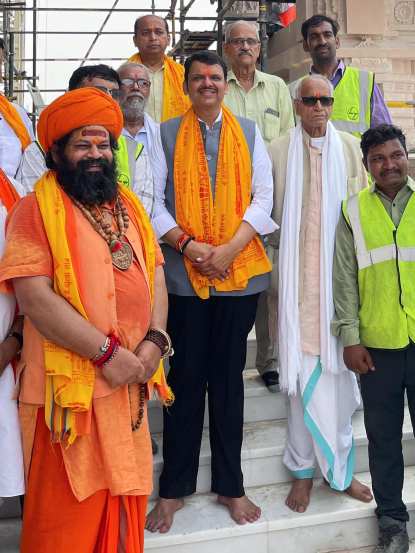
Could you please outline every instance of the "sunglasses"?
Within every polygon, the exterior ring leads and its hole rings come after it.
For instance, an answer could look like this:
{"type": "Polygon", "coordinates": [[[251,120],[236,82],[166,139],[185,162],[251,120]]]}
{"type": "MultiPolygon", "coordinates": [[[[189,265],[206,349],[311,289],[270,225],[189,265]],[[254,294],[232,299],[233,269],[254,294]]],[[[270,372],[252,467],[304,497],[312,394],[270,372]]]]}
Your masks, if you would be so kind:
{"type": "Polygon", "coordinates": [[[318,101],[319,101],[322,107],[328,107],[333,105],[334,99],[335,98],[327,96],[323,96],[317,97],[312,96],[310,97],[302,97],[301,100],[304,105],[308,107],[311,107],[316,105],[318,101]]]}

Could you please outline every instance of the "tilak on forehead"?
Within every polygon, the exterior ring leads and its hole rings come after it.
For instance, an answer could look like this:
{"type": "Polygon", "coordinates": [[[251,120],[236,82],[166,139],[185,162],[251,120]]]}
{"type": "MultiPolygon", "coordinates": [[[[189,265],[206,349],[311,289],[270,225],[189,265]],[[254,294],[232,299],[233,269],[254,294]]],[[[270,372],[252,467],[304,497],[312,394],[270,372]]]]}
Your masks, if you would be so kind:
{"type": "Polygon", "coordinates": [[[84,136],[101,136],[99,137],[107,138],[108,134],[104,131],[99,129],[84,129],[81,131],[81,135],[84,136]]]}

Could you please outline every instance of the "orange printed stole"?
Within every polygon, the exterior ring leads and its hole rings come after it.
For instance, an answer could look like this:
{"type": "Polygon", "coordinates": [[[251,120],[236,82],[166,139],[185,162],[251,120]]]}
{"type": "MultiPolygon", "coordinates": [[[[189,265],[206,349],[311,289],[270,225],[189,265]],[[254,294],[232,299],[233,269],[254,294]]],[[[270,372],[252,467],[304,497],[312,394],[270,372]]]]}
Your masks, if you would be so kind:
{"type": "Polygon", "coordinates": [[[32,141],[28,131],[21,118],[17,110],[12,103],[8,101],[4,95],[0,94],[0,111],[1,113],[20,141],[22,151],[26,150],[25,149],[32,141]]]}
{"type": "Polygon", "coordinates": [[[0,200],[6,208],[8,213],[14,205],[19,199],[19,196],[8,178],[2,169],[0,169],[0,200]]]}
{"type": "MultiPolygon", "coordinates": [[[[43,346],[46,375],[45,406],[45,420],[54,441],[71,445],[79,435],[90,434],[91,406],[95,383],[95,368],[91,361],[48,340],[44,340],[43,346]]],[[[35,187],[36,196],[49,244],[54,260],[54,291],[65,299],[88,321],[88,316],[83,304],[77,276],[79,272],[75,246],[77,231],[73,215],[72,203],[59,186],[54,172],[49,171],[38,180],[35,187]]],[[[124,187],[120,187],[120,193],[133,209],[132,220],[139,232],[143,247],[145,267],[141,268],[147,276],[151,301],[153,302],[156,255],[154,237],[150,222],[143,207],[134,194],[124,187]]],[[[155,388],[160,398],[169,404],[174,397],[166,383],[162,362],[149,383],[155,388]]],[[[116,311],[114,306],[106,296],[102,302],[101,326],[109,332],[117,332],[116,321],[111,318],[116,311]]],[[[103,270],[112,271],[112,267],[103,263],[103,270]]]]}
{"type": "MultiPolygon", "coordinates": [[[[229,242],[236,232],[251,201],[251,183],[252,173],[250,152],[242,129],[236,118],[229,109],[223,106],[222,111],[223,115],[218,157],[214,200],[212,194],[209,173],[199,121],[192,108],[183,117],[177,136],[174,158],[174,176],[176,221],[183,230],[197,240],[217,246],[229,242]]],[[[209,287],[213,285],[217,291],[226,292],[246,289],[250,278],[271,271],[271,266],[259,237],[255,236],[235,259],[230,268],[230,277],[223,282],[217,279],[212,282],[198,272],[188,258],[184,257],[187,274],[197,295],[203,299],[209,298],[209,287]]]]}
{"type": "MultiPolygon", "coordinates": [[[[163,87],[163,93],[162,122],[172,118],[177,117],[185,113],[190,108],[190,100],[184,93],[183,89],[184,75],[184,67],[165,55],[164,60],[163,87]]],[[[140,54],[136,53],[128,59],[129,62],[138,63],[142,63],[140,54]]]]}

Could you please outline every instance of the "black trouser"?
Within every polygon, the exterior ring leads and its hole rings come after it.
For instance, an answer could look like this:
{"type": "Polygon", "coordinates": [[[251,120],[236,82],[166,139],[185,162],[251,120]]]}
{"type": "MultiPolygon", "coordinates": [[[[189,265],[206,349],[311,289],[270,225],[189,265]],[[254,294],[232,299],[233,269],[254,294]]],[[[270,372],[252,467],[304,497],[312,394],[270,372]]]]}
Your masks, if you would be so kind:
{"type": "Polygon", "coordinates": [[[164,412],[163,451],[164,465],[160,480],[159,496],[165,498],[179,498],[195,493],[205,408],[205,395],[208,387],[209,429],[211,452],[212,492],[229,497],[240,497],[244,495],[243,478],[241,467],[241,451],[243,432],[244,391],[242,374],[246,359],[247,337],[254,323],[258,298],[256,294],[247,296],[214,296],[206,300],[193,297],[169,295],[168,331],[171,336],[175,353],[171,360],[168,381],[175,395],[175,403],[164,412]]]}
{"type": "Polygon", "coordinates": [[[415,421],[415,345],[411,343],[409,347],[403,350],[382,350],[368,348],[376,370],[360,377],[364,409],[365,426],[369,442],[369,461],[373,490],[377,506],[376,513],[378,517],[386,515],[398,520],[405,521],[409,520],[406,507],[402,500],[402,493],[404,474],[404,463],[402,449],[402,429],[404,414],[404,395],[406,390],[413,429],[415,421]]]}

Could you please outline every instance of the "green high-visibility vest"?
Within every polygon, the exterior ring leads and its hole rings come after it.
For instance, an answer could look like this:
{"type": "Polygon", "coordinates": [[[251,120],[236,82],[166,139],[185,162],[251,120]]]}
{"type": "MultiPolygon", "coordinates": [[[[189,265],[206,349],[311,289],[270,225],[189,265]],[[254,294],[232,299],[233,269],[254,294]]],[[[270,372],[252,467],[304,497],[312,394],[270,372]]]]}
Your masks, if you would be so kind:
{"type": "Polygon", "coordinates": [[[334,102],[331,120],[336,129],[350,133],[360,138],[363,133],[370,128],[371,120],[371,101],[374,85],[374,73],[348,66],[345,70],[341,79],[335,88],[334,93],[334,102]]]}
{"type": "Polygon", "coordinates": [[[116,151],[115,155],[117,170],[118,182],[119,182],[129,188],[131,187],[133,181],[136,161],[142,153],[144,146],[140,143],[136,143],[132,140],[122,135],[118,138],[118,148],[116,151]]]}
{"type": "Polygon", "coordinates": [[[343,213],[353,232],[358,269],[358,282],[360,301],[359,317],[360,323],[360,338],[363,345],[374,348],[389,349],[403,348],[408,345],[410,339],[415,342],[415,193],[411,196],[397,228],[395,226],[377,194],[366,188],[358,194],[343,202],[343,213]]]}

